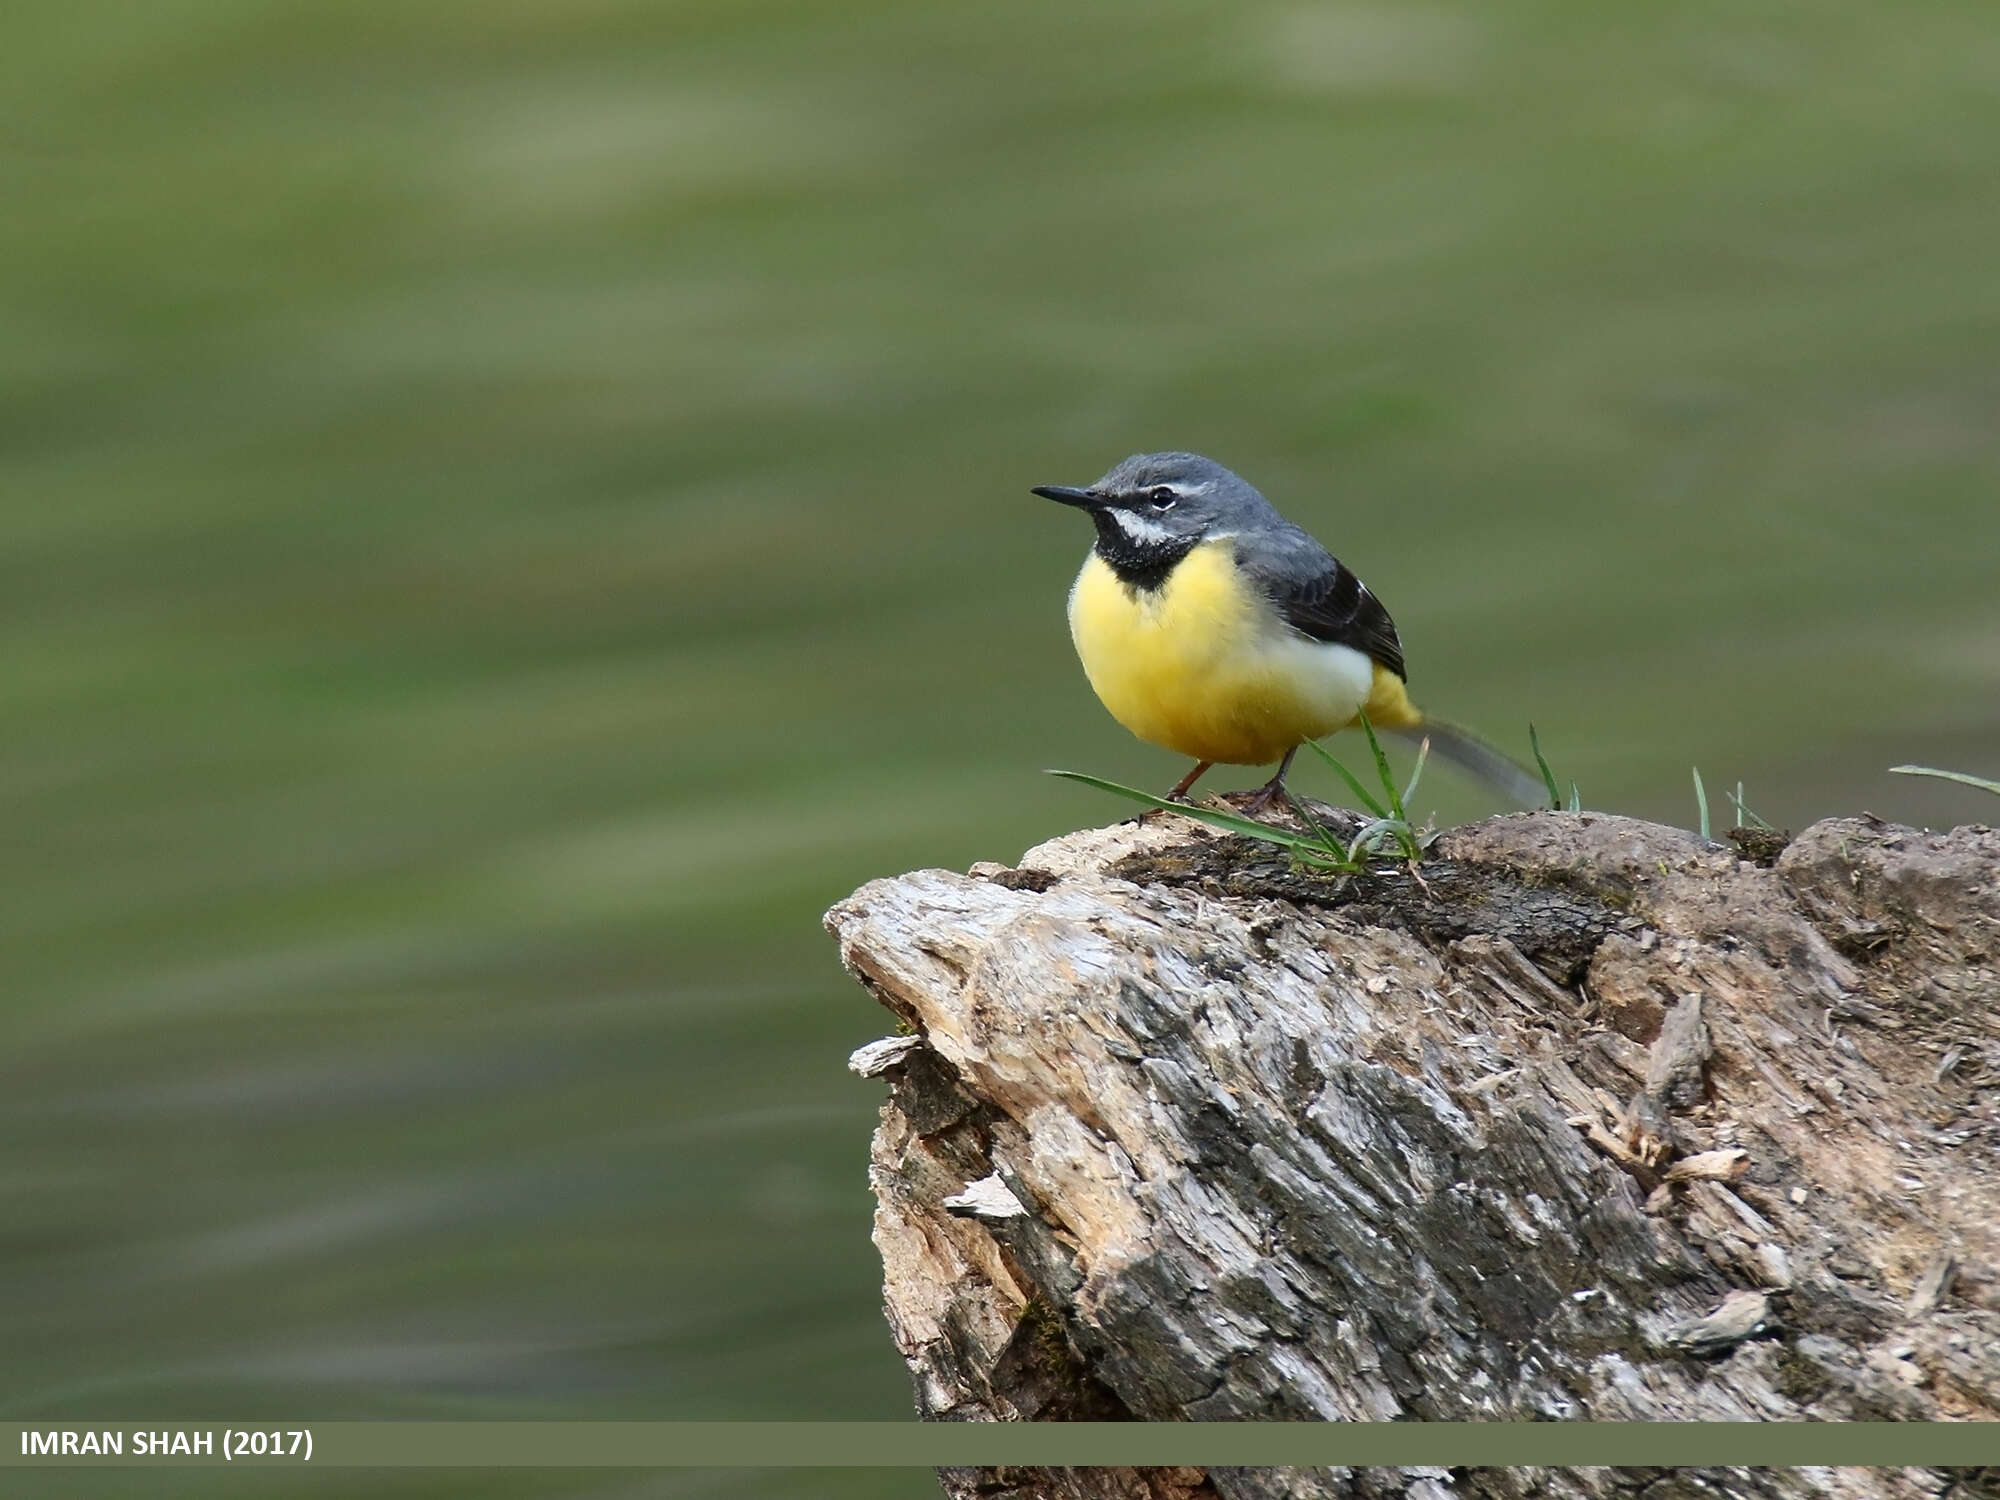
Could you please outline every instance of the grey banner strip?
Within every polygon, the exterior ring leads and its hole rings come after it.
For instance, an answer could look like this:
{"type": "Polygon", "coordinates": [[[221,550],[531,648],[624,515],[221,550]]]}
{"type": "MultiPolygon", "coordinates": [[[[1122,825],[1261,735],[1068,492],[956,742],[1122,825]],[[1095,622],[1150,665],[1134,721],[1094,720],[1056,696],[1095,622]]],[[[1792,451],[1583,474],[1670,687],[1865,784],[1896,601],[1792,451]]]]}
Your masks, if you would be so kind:
{"type": "Polygon", "coordinates": [[[985,1424],[728,1422],[150,1422],[115,1422],[0,1423],[0,1466],[276,1465],[318,1467],[806,1467],[1187,1465],[1200,1467],[1609,1465],[1613,1466],[2000,1465],[2000,1424],[1402,1423],[985,1424]]]}

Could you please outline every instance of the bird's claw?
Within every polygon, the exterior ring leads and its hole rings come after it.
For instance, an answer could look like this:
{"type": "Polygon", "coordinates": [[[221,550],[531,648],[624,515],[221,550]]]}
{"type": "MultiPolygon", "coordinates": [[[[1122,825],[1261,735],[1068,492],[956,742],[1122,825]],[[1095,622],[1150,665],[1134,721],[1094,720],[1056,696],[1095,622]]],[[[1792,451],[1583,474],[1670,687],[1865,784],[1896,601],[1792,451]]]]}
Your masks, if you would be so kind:
{"type": "Polygon", "coordinates": [[[1239,811],[1245,816],[1257,816],[1268,812],[1281,805],[1286,811],[1293,811],[1293,806],[1287,789],[1280,784],[1267,784],[1249,795],[1239,806],[1239,811]]]}

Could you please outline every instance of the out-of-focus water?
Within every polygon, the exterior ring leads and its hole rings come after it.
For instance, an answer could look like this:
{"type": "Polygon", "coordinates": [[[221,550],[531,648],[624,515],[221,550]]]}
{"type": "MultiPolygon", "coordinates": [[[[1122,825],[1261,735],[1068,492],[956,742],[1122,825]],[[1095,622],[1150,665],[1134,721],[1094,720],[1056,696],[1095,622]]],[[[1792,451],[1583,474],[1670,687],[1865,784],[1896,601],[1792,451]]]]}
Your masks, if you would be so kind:
{"type": "MultiPolygon", "coordinates": [[[[1989,6],[1469,4],[640,4],[633,0],[165,0],[139,7],[14,0],[0,63],[0,1320],[0,1408],[19,1416],[896,1417],[909,1399],[878,1312],[863,1157],[880,1089],[844,1075],[844,1054],[888,1023],[838,972],[818,912],[874,874],[997,856],[1119,809],[1038,773],[1055,764],[1163,786],[1182,769],[1107,721],[1071,660],[1060,605],[1088,529],[1026,487],[1085,481],[1132,449],[1190,446],[1237,466],[1357,568],[1397,614],[1419,700],[1524,749],[1527,721],[1590,806],[1691,822],[1690,764],[1779,824],[1857,808],[1933,824],[1994,817],[1977,793],[1886,776],[1903,759],[2000,773],[2000,178],[2000,51],[1989,6]]],[[[926,1494],[924,1476],[654,1476],[565,1481],[564,1494],[926,1494]]],[[[526,1493],[550,1480],[411,1476],[383,1493],[526,1493]]],[[[1440,770],[1418,801],[1450,821],[1489,806],[1440,770]]]]}

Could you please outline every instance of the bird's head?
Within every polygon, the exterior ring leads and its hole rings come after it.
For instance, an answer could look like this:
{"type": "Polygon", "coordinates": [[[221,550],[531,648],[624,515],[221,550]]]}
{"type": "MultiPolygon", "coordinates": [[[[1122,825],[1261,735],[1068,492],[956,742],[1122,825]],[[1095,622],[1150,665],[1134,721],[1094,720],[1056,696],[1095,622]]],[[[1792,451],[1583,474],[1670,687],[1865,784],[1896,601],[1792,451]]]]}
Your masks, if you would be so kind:
{"type": "Polygon", "coordinates": [[[1037,486],[1035,494],[1083,509],[1091,514],[1099,536],[1099,549],[1115,566],[1123,556],[1150,557],[1183,555],[1201,541],[1229,535],[1272,516],[1267,501],[1242,478],[1211,460],[1188,452],[1161,452],[1129,456],[1088,487],[1037,486]]]}

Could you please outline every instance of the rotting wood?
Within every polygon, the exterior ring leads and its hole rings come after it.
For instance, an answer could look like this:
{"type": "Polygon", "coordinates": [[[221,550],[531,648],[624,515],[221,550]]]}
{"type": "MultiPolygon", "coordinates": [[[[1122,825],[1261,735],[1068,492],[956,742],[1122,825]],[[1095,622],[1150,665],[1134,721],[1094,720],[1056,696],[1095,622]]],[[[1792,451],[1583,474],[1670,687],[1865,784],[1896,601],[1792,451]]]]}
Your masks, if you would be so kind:
{"type": "MultiPolygon", "coordinates": [[[[1866,818],[1824,821],[1758,862],[1682,831],[1602,814],[1502,817],[1441,835],[1419,885],[1402,869],[1335,882],[1173,817],[1069,835],[971,877],[930,870],[869,884],[828,914],[847,966],[913,1033],[859,1059],[891,1084],[871,1162],[888,1318],[926,1417],[949,1419],[1996,1419],[2000,1398],[2000,834],[1972,827],[1932,835],[1866,818]]],[[[1970,1496],[1977,1476],[1933,1470],[1215,1470],[946,1471],[948,1493],[1028,1497],[1490,1495],[1970,1496]]]]}

